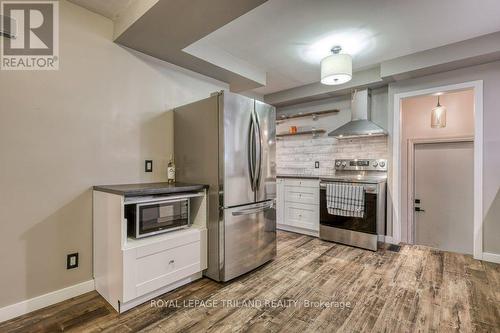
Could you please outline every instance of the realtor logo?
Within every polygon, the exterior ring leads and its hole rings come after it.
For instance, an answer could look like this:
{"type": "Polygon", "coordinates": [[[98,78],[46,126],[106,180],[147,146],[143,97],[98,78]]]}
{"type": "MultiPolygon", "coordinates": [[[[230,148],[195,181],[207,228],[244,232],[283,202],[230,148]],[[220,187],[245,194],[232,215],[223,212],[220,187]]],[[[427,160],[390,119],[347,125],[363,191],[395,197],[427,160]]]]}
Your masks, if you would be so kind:
{"type": "Polygon", "coordinates": [[[58,1],[1,1],[1,15],[3,15],[2,30],[16,32],[12,37],[2,37],[1,50],[0,69],[5,70],[57,70],[59,67],[59,5],[58,1]]]}

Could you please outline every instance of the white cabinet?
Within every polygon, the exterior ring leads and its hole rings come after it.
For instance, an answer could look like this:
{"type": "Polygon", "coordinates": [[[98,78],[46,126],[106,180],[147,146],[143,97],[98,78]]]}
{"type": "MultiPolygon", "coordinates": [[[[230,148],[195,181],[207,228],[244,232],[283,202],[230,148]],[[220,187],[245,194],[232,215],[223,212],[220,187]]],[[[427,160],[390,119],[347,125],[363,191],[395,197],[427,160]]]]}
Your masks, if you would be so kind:
{"type": "Polygon", "coordinates": [[[132,246],[124,249],[124,285],[123,302],[127,302],[169,285],[177,281],[202,271],[201,262],[200,233],[198,229],[193,229],[167,234],[157,242],[148,245],[132,246]]]}
{"type": "Polygon", "coordinates": [[[281,178],[277,178],[277,193],[276,202],[277,200],[276,219],[278,227],[283,224],[284,224],[284,187],[285,179],[281,178]]]}
{"type": "Polygon", "coordinates": [[[119,313],[123,312],[150,299],[174,289],[182,285],[201,278],[203,270],[207,268],[207,200],[206,191],[200,192],[195,196],[190,197],[191,202],[190,209],[192,227],[158,235],[137,239],[127,237],[127,222],[124,217],[124,196],[98,191],[93,192],[94,258],[94,277],[96,289],[119,313]]]}
{"type": "Polygon", "coordinates": [[[311,235],[318,236],[319,230],[319,179],[314,179],[278,178],[277,193],[277,225],[278,229],[311,235]]]}

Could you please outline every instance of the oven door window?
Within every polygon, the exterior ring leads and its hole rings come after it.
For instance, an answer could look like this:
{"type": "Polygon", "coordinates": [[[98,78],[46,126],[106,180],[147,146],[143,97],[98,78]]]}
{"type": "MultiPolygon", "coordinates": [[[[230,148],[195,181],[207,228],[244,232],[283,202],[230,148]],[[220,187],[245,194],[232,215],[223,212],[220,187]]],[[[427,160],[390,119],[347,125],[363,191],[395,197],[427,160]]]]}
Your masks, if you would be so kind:
{"type": "Polygon", "coordinates": [[[166,202],[143,205],[138,207],[139,233],[141,235],[169,229],[175,229],[189,225],[188,200],[182,200],[180,201],[166,202]]]}
{"type": "Polygon", "coordinates": [[[376,234],[376,230],[377,222],[376,224],[377,212],[377,194],[365,193],[365,205],[364,216],[363,218],[351,217],[332,215],[328,213],[326,202],[326,190],[321,189],[320,194],[320,223],[324,225],[344,229],[374,234],[376,234]]]}

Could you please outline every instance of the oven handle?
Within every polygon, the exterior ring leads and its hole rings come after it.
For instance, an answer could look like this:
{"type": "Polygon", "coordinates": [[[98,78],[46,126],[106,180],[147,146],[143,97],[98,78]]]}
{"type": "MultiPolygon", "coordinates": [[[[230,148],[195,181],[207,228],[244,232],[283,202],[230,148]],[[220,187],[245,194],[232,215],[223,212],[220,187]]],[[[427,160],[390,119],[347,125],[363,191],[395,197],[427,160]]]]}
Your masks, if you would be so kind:
{"type": "MultiPolygon", "coordinates": [[[[365,193],[372,193],[377,194],[378,192],[378,190],[377,185],[369,184],[352,183],[344,182],[337,182],[340,183],[351,185],[363,185],[363,190],[364,188],[365,193]]],[[[320,185],[320,189],[326,189],[328,183],[325,183],[321,182],[320,185]]]]}

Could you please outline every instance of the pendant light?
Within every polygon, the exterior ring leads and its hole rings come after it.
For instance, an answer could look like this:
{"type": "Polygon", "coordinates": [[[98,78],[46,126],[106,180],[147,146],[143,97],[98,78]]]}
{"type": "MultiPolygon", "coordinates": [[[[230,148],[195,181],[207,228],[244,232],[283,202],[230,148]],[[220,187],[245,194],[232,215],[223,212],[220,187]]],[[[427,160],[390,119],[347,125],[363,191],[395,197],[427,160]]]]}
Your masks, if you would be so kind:
{"type": "Polygon", "coordinates": [[[439,97],[438,95],[438,100],[437,105],[436,107],[432,109],[431,116],[431,127],[434,128],[442,128],[446,127],[446,107],[440,105],[439,97]]]}
{"type": "Polygon", "coordinates": [[[340,54],[341,50],[342,50],[340,46],[336,46],[331,49],[333,54],[322,59],[321,62],[321,83],[327,85],[337,85],[345,83],[351,80],[352,76],[352,57],[348,54],[340,54]]]}

